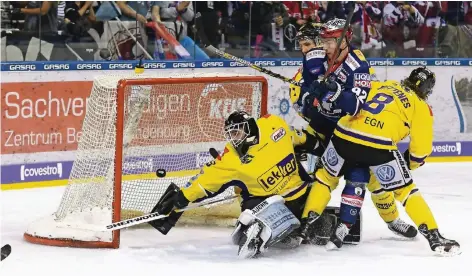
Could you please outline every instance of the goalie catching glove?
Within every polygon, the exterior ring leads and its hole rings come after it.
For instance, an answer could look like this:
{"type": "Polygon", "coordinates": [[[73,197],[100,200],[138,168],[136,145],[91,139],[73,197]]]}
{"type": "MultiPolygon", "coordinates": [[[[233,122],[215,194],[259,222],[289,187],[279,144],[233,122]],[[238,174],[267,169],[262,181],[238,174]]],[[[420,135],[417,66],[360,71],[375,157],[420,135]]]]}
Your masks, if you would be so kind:
{"type": "Polygon", "coordinates": [[[177,185],[172,182],[151,212],[153,213],[157,212],[157,213],[165,215],[169,214],[168,217],[162,219],[156,220],[149,222],[149,224],[160,232],[165,235],[174,227],[180,217],[182,216],[183,212],[176,212],[175,209],[181,209],[186,207],[189,203],[177,185]]]}

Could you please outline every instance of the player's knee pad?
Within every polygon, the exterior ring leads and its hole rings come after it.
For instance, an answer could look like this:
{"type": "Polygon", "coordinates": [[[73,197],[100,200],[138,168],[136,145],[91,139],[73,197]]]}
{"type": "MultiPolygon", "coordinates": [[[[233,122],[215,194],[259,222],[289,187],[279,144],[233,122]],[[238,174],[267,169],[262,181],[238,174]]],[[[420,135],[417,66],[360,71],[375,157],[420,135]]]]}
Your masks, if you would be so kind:
{"type": "Polygon", "coordinates": [[[392,160],[386,163],[379,165],[371,166],[370,168],[381,185],[384,190],[389,191],[393,191],[405,187],[409,185],[413,182],[410,170],[408,168],[407,163],[404,159],[403,155],[397,150],[392,150],[392,160]]]}
{"type": "Polygon", "coordinates": [[[253,244],[257,244],[257,252],[263,252],[270,246],[278,242],[286,237],[294,230],[300,227],[300,222],[284,203],[284,200],[281,196],[277,195],[266,199],[251,210],[248,209],[241,213],[236,229],[233,231],[232,236],[233,243],[240,245],[239,255],[247,254],[249,249],[244,247],[250,246],[250,242],[254,240],[253,244]],[[253,227],[256,223],[258,226],[253,227]]]}
{"type": "Polygon", "coordinates": [[[407,203],[409,198],[414,195],[419,195],[419,190],[414,183],[400,189],[395,190],[394,193],[396,199],[401,202],[403,206],[406,206],[407,203]]]}

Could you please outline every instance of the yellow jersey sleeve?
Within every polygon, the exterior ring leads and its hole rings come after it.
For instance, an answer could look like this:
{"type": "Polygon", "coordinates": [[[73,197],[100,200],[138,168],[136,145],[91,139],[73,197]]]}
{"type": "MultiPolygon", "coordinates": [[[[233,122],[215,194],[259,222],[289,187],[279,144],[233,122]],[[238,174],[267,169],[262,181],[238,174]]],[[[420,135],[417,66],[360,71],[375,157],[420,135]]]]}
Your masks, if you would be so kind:
{"type": "MultiPolygon", "coordinates": [[[[191,178],[185,187],[182,188],[182,192],[188,201],[193,202],[199,199],[212,196],[215,194],[219,193],[223,186],[224,185],[234,180],[237,175],[237,171],[238,163],[234,164],[235,162],[234,154],[237,154],[229,150],[227,145],[223,153],[220,157],[205,164],[201,169],[200,173],[191,178]]],[[[235,159],[239,161],[239,158],[235,159]]]]}
{"type": "Polygon", "coordinates": [[[415,110],[412,117],[410,129],[410,143],[409,147],[410,157],[410,169],[415,169],[419,167],[423,164],[426,157],[430,155],[432,151],[433,137],[433,114],[431,109],[429,105],[425,102],[423,100],[417,99],[415,105],[415,110]]]}

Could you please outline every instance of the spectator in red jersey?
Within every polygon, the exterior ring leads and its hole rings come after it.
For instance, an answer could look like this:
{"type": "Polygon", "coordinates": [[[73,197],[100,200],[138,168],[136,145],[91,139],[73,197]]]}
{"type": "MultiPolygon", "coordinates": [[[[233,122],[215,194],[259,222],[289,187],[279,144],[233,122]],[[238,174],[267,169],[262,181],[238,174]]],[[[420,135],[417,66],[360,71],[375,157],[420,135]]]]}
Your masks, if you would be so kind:
{"type": "Polygon", "coordinates": [[[425,18],[423,24],[420,25],[417,31],[416,43],[417,57],[431,57],[435,56],[434,51],[435,53],[434,47],[435,48],[438,37],[437,36],[439,28],[445,25],[443,20],[440,15],[447,11],[447,3],[443,1],[416,1],[414,5],[421,15],[425,18]]]}

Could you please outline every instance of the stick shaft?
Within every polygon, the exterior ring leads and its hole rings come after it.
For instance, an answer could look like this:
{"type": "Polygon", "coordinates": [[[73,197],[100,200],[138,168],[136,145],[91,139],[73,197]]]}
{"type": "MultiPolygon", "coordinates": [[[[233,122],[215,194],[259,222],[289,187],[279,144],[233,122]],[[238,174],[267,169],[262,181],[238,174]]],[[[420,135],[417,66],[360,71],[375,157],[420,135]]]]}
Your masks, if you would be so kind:
{"type": "Polygon", "coordinates": [[[206,47],[207,50],[212,52],[224,58],[235,61],[239,63],[252,68],[260,72],[281,80],[288,83],[301,87],[300,83],[292,79],[271,71],[267,69],[254,64],[250,62],[232,55],[222,51],[218,49],[213,46],[210,45],[206,47]]]}

